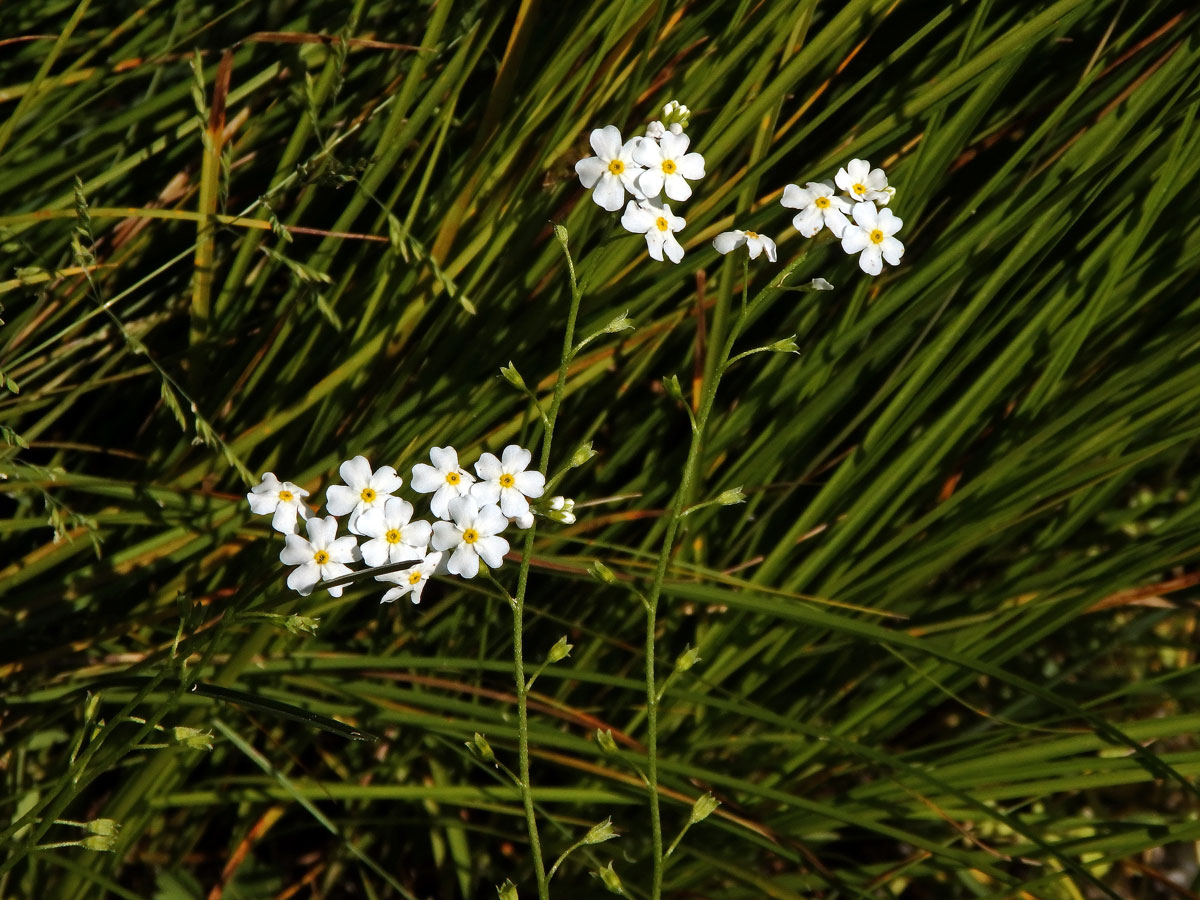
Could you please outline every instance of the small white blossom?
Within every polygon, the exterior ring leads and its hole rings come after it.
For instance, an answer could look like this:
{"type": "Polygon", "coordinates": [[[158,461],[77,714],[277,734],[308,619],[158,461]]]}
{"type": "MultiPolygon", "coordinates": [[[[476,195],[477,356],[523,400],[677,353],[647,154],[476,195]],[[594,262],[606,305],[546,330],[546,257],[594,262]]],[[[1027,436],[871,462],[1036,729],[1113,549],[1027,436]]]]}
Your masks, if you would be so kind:
{"type": "Polygon", "coordinates": [[[498,568],[509,549],[508,541],[498,535],[510,523],[497,505],[489,504],[479,508],[470,497],[459,497],[450,502],[449,511],[452,521],[440,521],[433,524],[432,547],[439,552],[453,551],[446,568],[448,572],[470,579],[477,575],[480,557],[491,568],[498,568]]]}
{"type": "Polygon", "coordinates": [[[692,195],[692,189],[687,180],[697,180],[705,176],[704,160],[701,154],[694,152],[687,152],[690,141],[687,135],[667,132],[657,141],[642,139],[632,153],[635,161],[647,168],[639,175],[638,186],[647,198],[654,198],[663,192],[672,200],[685,201],[692,195]]]}
{"type": "Polygon", "coordinates": [[[516,525],[520,529],[526,530],[532,527],[534,523],[534,514],[532,509],[524,514],[516,517],[512,519],[512,523],[516,525]]]}
{"type": "Polygon", "coordinates": [[[888,184],[885,174],[881,168],[871,169],[867,160],[853,159],[844,168],[840,168],[835,177],[836,185],[858,201],[869,200],[881,206],[887,205],[893,193],[888,191],[888,184]]]}
{"type": "Polygon", "coordinates": [[[893,236],[902,226],[903,222],[888,209],[877,210],[873,203],[867,201],[855,204],[853,209],[854,223],[846,228],[842,237],[842,249],[849,254],[860,253],[859,262],[861,270],[870,275],[878,275],[882,269],[882,260],[897,266],[904,251],[903,244],[893,236]]]}
{"type": "Polygon", "coordinates": [[[755,259],[765,251],[768,261],[776,262],[776,244],[772,239],[753,231],[735,230],[719,234],[713,241],[714,248],[724,255],[743,245],[747,247],[750,259],[755,259]]]}
{"type": "Polygon", "coordinates": [[[364,513],[358,521],[360,533],[372,539],[361,545],[362,558],[368,566],[380,566],[421,559],[425,556],[431,533],[431,524],[422,520],[410,522],[414,510],[411,504],[399,498],[393,497],[387,500],[383,508],[376,507],[364,513]]]}
{"type": "Polygon", "coordinates": [[[663,135],[668,132],[662,121],[654,120],[647,124],[645,135],[646,138],[656,141],[661,139],[663,135]]]}
{"type": "Polygon", "coordinates": [[[849,221],[846,214],[852,209],[850,203],[842,197],[835,196],[833,186],[829,181],[819,182],[808,182],[804,190],[793,184],[786,185],[780,203],[785,207],[801,210],[793,219],[793,226],[805,237],[813,237],[826,225],[836,237],[840,238],[849,221]]]}
{"type": "Polygon", "coordinates": [[[685,219],[672,215],[669,205],[664,204],[661,208],[629,201],[621,220],[622,226],[632,233],[645,234],[649,254],[654,260],[663,261],[664,255],[676,264],[683,258],[684,250],[673,234],[686,226],[685,219]]]}
{"type": "Polygon", "coordinates": [[[332,485],[326,491],[326,508],[331,515],[338,516],[349,514],[348,528],[352,533],[361,534],[358,528],[358,518],[368,510],[382,505],[404,483],[392,466],[383,466],[373,472],[367,459],[360,455],[341,464],[339,472],[346,485],[332,485]]]}
{"type": "Polygon", "coordinates": [[[297,516],[303,519],[308,519],[311,513],[302,500],[310,494],[291,482],[280,482],[273,473],[267,472],[262,475],[261,482],[246,495],[253,513],[259,515],[273,514],[272,525],[273,529],[284,534],[295,533],[297,516]]]}
{"type": "Polygon", "coordinates": [[[434,574],[442,560],[443,554],[438,551],[427,555],[419,563],[405,570],[374,576],[377,581],[394,583],[400,586],[388,590],[381,599],[381,603],[392,603],[407,594],[411,594],[412,603],[419,604],[425,583],[434,574]]]}
{"type": "MultiPolygon", "coordinates": [[[[284,565],[297,567],[287,577],[287,586],[303,596],[308,596],[319,581],[333,579],[350,573],[351,569],[344,564],[361,560],[355,537],[347,535],[337,539],[337,519],[331,516],[325,518],[313,517],[306,522],[308,541],[294,533],[286,535],[284,548],[278,557],[284,565]]],[[[340,597],[345,585],[328,589],[333,597],[340,597]]]]}
{"type": "Polygon", "coordinates": [[[635,138],[623,144],[619,129],[612,124],[602,128],[593,130],[590,135],[590,144],[596,155],[576,162],[575,169],[584,187],[593,190],[592,199],[605,210],[615,211],[621,208],[627,190],[636,197],[643,196],[637,186],[637,179],[643,170],[635,162],[633,156],[635,147],[642,142],[643,138],[635,138]]]}
{"type": "Polygon", "coordinates": [[[504,448],[501,459],[490,453],[483,453],[474,466],[480,480],[471,487],[471,495],[480,505],[497,504],[506,517],[519,518],[529,514],[529,504],[527,498],[538,498],[544,493],[545,476],[539,471],[526,471],[531,461],[531,452],[514,444],[504,448]]]}
{"type": "Polygon", "coordinates": [[[574,524],[576,520],[573,510],[575,506],[575,500],[561,496],[556,496],[551,499],[549,506],[551,517],[564,524],[574,524]]]}
{"type": "Polygon", "coordinates": [[[429,453],[433,466],[418,463],[413,469],[410,487],[420,493],[434,493],[429,506],[436,517],[443,519],[448,518],[449,501],[469,494],[474,478],[459,466],[457,451],[452,447],[439,448],[434,446],[429,453]]]}

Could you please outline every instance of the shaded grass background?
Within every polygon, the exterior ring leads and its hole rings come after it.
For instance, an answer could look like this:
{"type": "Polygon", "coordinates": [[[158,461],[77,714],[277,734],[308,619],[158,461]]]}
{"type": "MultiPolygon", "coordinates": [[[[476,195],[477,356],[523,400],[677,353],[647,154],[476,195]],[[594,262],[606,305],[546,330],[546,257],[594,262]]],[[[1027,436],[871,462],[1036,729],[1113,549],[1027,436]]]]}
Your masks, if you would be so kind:
{"type": "Polygon", "coordinates": [[[1168,4],[705,3],[483,4],[18,5],[4,9],[0,180],[4,302],[0,541],[6,858],[0,895],[76,898],[488,896],[508,876],[531,895],[517,792],[462,747],[479,730],[503,758],[516,756],[505,607],[484,584],[432,585],[421,607],[378,608],[373,587],[299,600],[283,589],[276,539],[245,510],[243,474],[272,470],[315,490],[354,452],[407,470],[433,445],[455,444],[467,460],[510,441],[537,442],[536,415],[496,373],[510,359],[544,398],[556,369],[567,283],[549,223],[564,223],[587,281],[584,333],[628,308],[638,330],[596,342],[572,365],[557,457],[590,440],[600,454],[560,486],[587,506],[577,524],[539,537],[526,652],[535,661],[564,633],[576,650],[541,676],[531,698],[535,781],[549,855],[609,814],[623,836],[567,863],[552,889],[602,893],[586,872],[612,860],[635,898],[647,884],[638,601],[585,575],[596,558],[634,585],[651,573],[660,515],[683,465],[687,416],[662,394],[661,376],[697,377],[741,272],[708,244],[731,224],[776,235],[786,259],[805,249],[777,201],[784,183],[826,178],[855,154],[887,167],[907,249],[904,265],[872,282],[834,246],[811,250],[796,279],[828,277],[835,293],[787,295],[756,323],[746,345],[797,333],[802,355],[754,356],[724,382],[697,500],[744,484],[749,503],[692,515],[664,591],[662,666],[692,643],[704,661],[672,682],[661,713],[661,779],[668,841],[706,789],[725,805],[685,837],[666,874],[672,894],[714,897],[1196,896],[1195,593],[1200,511],[1196,501],[1198,254],[1197,12],[1168,4]],[[710,172],[688,204],[683,265],[653,265],[635,238],[600,245],[610,227],[573,176],[590,128],[613,122],[630,134],[672,97],[693,107],[692,137],[710,172]],[[115,853],[31,848],[78,836],[54,818],[120,820],[115,853]],[[168,739],[153,724],[212,730],[214,750],[138,748],[168,739]],[[295,635],[247,611],[320,616],[317,636],[295,635]],[[595,728],[612,728],[621,757],[601,753],[595,728]],[[380,737],[366,743],[307,713],[380,737]]]}

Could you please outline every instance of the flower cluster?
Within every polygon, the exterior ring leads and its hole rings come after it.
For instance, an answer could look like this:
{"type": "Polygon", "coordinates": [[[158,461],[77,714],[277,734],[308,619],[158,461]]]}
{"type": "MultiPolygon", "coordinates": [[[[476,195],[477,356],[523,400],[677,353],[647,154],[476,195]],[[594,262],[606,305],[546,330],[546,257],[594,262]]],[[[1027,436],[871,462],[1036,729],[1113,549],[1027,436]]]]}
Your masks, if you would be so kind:
{"type": "Polygon", "coordinates": [[[844,167],[839,169],[833,181],[809,182],[803,189],[792,183],[785,187],[781,200],[783,207],[800,210],[793,219],[793,226],[805,237],[813,237],[826,227],[840,242],[844,251],[852,255],[859,254],[859,267],[868,275],[878,275],[882,270],[882,261],[897,266],[904,251],[903,244],[894,236],[904,223],[886,207],[895,193],[881,168],[872,169],[866,160],[853,159],[844,167]],[[835,186],[845,192],[845,196],[835,196],[835,186]]]}
{"type": "Polygon", "coordinates": [[[650,122],[643,135],[622,141],[620,130],[614,125],[592,130],[589,142],[595,155],[578,161],[575,168],[584,187],[592,190],[593,200],[606,211],[615,212],[625,205],[620,224],[632,233],[645,235],[649,255],[660,262],[665,258],[677,263],[683,259],[684,250],[675,235],[685,227],[686,220],[672,213],[670,205],[662,196],[681,203],[692,196],[692,184],[705,176],[704,159],[699,152],[689,152],[690,139],[684,130],[689,125],[690,109],[672,100],[662,109],[662,119],[650,122]],[[626,203],[626,193],[632,198],[626,203]]]}
{"type": "MultiPolygon", "coordinates": [[[[433,447],[429,464],[417,464],[411,471],[410,488],[418,494],[428,494],[430,510],[437,521],[413,520],[414,506],[396,495],[404,481],[390,465],[374,469],[364,456],[356,456],[338,468],[343,482],[326,489],[326,517],[313,516],[303,499],[309,494],[291,482],[281,482],[270,472],[246,495],[253,513],[272,516],[272,527],[286,537],[279,559],[292,568],[286,585],[306,597],[320,583],[352,573],[350,564],[360,562],[371,568],[390,567],[374,580],[397,585],[382,596],[385,603],[407,595],[418,604],[426,581],[434,574],[451,574],[470,579],[478,574],[481,559],[490,569],[499,567],[511,547],[502,534],[510,524],[523,529],[531,527],[535,513],[569,524],[574,522],[573,501],[560,497],[536,503],[545,491],[545,474],[530,469],[531,451],[511,444],[499,456],[484,452],[474,465],[474,475],[461,466],[454,447],[433,447]],[[338,537],[339,517],[345,517],[348,534],[338,537]],[[296,533],[299,519],[305,520],[307,539],[296,533]],[[413,564],[397,571],[397,564],[413,564]]],[[[340,597],[344,586],[333,586],[328,593],[340,597]]]]}

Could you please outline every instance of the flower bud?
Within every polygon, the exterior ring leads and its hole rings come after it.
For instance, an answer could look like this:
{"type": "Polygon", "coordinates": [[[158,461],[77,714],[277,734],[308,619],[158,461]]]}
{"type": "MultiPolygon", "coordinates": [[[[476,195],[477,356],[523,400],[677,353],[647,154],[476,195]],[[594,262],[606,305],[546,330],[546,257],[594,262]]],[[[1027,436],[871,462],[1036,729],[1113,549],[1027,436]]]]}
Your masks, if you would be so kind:
{"type": "Polygon", "coordinates": [[[698,649],[689,646],[680,654],[675,663],[674,669],[678,673],[682,673],[691,669],[700,659],[698,649]]]}
{"type": "MultiPolygon", "coordinates": [[[[568,468],[575,468],[581,466],[598,454],[594,451],[592,443],[589,441],[578,448],[572,456],[568,464],[568,468]]],[[[559,497],[555,497],[551,502],[557,501],[566,499],[559,497]]]]}
{"type": "Polygon", "coordinates": [[[649,122],[646,128],[645,137],[655,140],[660,139],[667,130],[662,121],[656,120],[649,122]]]}
{"type": "Polygon", "coordinates": [[[745,501],[746,497],[740,486],[723,491],[715,500],[720,505],[726,506],[739,504],[745,501]]]}
{"type": "Polygon", "coordinates": [[[611,816],[600,823],[593,826],[582,839],[581,843],[587,845],[599,843],[618,837],[611,824],[611,816]]]}
{"type": "Polygon", "coordinates": [[[559,496],[550,499],[546,516],[554,521],[569,525],[575,523],[576,518],[573,512],[575,500],[559,496]]]}
{"type": "Polygon", "coordinates": [[[281,623],[284,628],[294,635],[302,632],[315,635],[318,629],[320,621],[319,618],[297,615],[293,614],[286,617],[281,623]]]}
{"type": "Polygon", "coordinates": [[[623,886],[617,874],[612,867],[611,860],[606,867],[596,870],[593,874],[600,878],[606,889],[612,893],[620,895],[624,895],[623,886]]]}
{"type": "Polygon", "coordinates": [[[812,279],[809,285],[810,289],[814,291],[829,291],[834,289],[834,286],[829,282],[822,278],[818,277],[812,279]]]}
{"type": "Polygon", "coordinates": [[[509,878],[504,883],[496,888],[499,896],[499,900],[518,900],[518,894],[516,886],[509,878]]]}
{"type": "Polygon", "coordinates": [[[786,338],[768,345],[767,350],[774,352],[787,352],[800,353],[799,348],[794,339],[795,338],[786,338]]]}
{"type": "Polygon", "coordinates": [[[672,100],[663,107],[661,119],[664,125],[668,126],[674,133],[680,133],[688,126],[691,113],[689,108],[682,105],[676,100],[672,100]],[[679,130],[677,132],[673,126],[678,126],[679,130]]]}
{"type": "Polygon", "coordinates": [[[473,740],[466,743],[467,748],[474,754],[485,762],[494,763],[496,759],[493,751],[485,737],[481,734],[477,732],[473,735],[473,740]]]}
{"type": "Polygon", "coordinates": [[[547,656],[547,663],[552,664],[556,663],[567,657],[574,646],[567,642],[566,636],[563,636],[553,645],[547,656]]]}
{"type": "Polygon", "coordinates": [[[702,821],[710,815],[719,807],[720,803],[709,793],[702,796],[695,801],[689,819],[689,824],[695,824],[702,821]]]}
{"type": "Polygon", "coordinates": [[[669,396],[681,404],[685,402],[680,384],[676,375],[673,374],[662,379],[664,388],[669,396]]]}
{"type": "Polygon", "coordinates": [[[94,834],[107,837],[112,837],[117,835],[121,825],[115,820],[108,818],[100,818],[83,824],[86,830],[94,834]]]}
{"type": "Polygon", "coordinates": [[[524,391],[528,389],[522,377],[510,360],[509,365],[500,367],[500,371],[505,380],[518,389],[524,391]]]}
{"type": "Polygon", "coordinates": [[[86,850],[105,852],[113,851],[117,840],[116,835],[108,835],[94,834],[78,842],[78,846],[86,850]]]}
{"type": "Polygon", "coordinates": [[[172,729],[173,739],[191,749],[209,751],[213,749],[214,738],[211,732],[203,732],[198,729],[186,726],[176,726],[172,729]]]}
{"type": "Polygon", "coordinates": [[[556,224],[553,228],[555,237],[565,249],[568,243],[568,232],[564,225],[556,224]]]}
{"type": "Polygon", "coordinates": [[[613,584],[617,583],[617,579],[614,573],[605,565],[596,559],[588,569],[590,575],[600,581],[607,584],[613,584]]]}
{"type": "Polygon", "coordinates": [[[625,330],[632,330],[635,326],[628,316],[628,310],[627,310],[612,320],[601,329],[600,333],[604,334],[615,333],[625,330]]]}
{"type": "Polygon", "coordinates": [[[612,735],[611,729],[597,729],[596,734],[597,742],[604,753],[612,754],[616,753],[618,749],[617,745],[612,735]]]}

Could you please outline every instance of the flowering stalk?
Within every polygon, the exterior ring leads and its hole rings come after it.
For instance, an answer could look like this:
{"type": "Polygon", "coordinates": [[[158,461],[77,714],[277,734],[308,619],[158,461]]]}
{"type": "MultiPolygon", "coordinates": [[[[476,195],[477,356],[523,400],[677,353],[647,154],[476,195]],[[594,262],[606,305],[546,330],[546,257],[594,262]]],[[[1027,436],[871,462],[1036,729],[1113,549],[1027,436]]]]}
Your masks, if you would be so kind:
{"type": "Polygon", "coordinates": [[[661,896],[664,858],[657,769],[657,711],[659,699],[655,673],[657,607],[679,525],[685,514],[684,507],[697,473],[704,433],[720,381],[730,362],[732,348],[747,320],[771,298],[803,260],[807,253],[803,253],[782,270],[752,301],[748,302],[748,279],[749,257],[745,260],[741,310],[725,337],[711,377],[706,382],[700,405],[692,423],[692,436],[680,483],[672,499],[666,519],[663,541],[652,584],[646,596],[645,667],[645,682],[647,717],[647,780],[649,789],[653,854],[653,875],[651,900],[658,900],[661,896]]]}
{"type": "MultiPolygon", "coordinates": [[[[518,703],[519,761],[519,780],[540,900],[548,900],[549,892],[535,815],[530,777],[529,741],[527,699],[528,687],[525,677],[523,653],[523,614],[536,527],[536,521],[527,531],[523,549],[516,593],[511,600],[513,615],[513,653],[515,686],[518,703]]],[[[567,240],[568,236],[565,228],[559,225],[553,230],[566,258],[570,281],[571,297],[559,369],[550,406],[544,418],[544,438],[541,449],[540,471],[547,471],[556,419],[564,394],[569,364],[573,353],[574,335],[581,294],[567,240]]]]}

